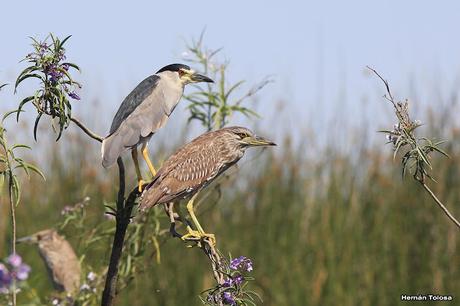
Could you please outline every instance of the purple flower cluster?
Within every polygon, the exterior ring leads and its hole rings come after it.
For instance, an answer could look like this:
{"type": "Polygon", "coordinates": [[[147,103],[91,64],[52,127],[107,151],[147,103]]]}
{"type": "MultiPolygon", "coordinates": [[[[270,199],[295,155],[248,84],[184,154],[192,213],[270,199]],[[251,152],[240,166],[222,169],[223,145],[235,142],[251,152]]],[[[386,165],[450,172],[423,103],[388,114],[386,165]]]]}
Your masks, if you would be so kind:
{"type": "Polygon", "coordinates": [[[234,297],[232,293],[228,291],[224,291],[222,295],[222,300],[225,305],[236,305],[236,302],[234,297]]]}
{"type": "Polygon", "coordinates": [[[236,258],[231,259],[227,267],[227,276],[224,282],[209,290],[207,297],[207,305],[217,305],[219,302],[225,305],[232,305],[234,306],[244,304],[247,297],[252,294],[244,291],[245,286],[252,278],[245,275],[249,272],[253,271],[253,264],[252,260],[244,256],[241,256],[236,258]]]}
{"type": "Polygon", "coordinates": [[[19,281],[23,281],[27,279],[31,270],[31,269],[27,264],[23,263],[22,258],[17,254],[11,254],[6,260],[7,265],[0,263],[0,293],[8,293],[11,286],[14,280],[19,281]]]}
{"type": "Polygon", "coordinates": [[[240,256],[240,257],[232,259],[230,263],[230,269],[234,270],[250,272],[253,270],[253,266],[252,261],[248,258],[244,256],[240,256]]]}
{"type": "MultiPolygon", "coordinates": [[[[61,80],[65,77],[66,71],[68,71],[71,66],[67,63],[60,63],[66,59],[65,53],[65,49],[61,48],[57,51],[54,50],[53,45],[49,45],[45,42],[42,43],[38,44],[35,46],[36,51],[27,55],[26,58],[35,63],[35,65],[41,66],[43,67],[43,71],[49,81],[54,85],[59,84],[61,80]]],[[[81,99],[79,95],[64,85],[63,88],[67,93],[70,98],[77,100],[81,99]]]]}
{"type": "Polygon", "coordinates": [[[90,199],[89,197],[85,197],[82,201],[72,206],[70,205],[66,205],[61,211],[61,215],[63,216],[71,214],[75,212],[83,210],[89,203],[90,199]]]}
{"type": "Polygon", "coordinates": [[[227,278],[224,282],[222,286],[225,287],[231,287],[235,285],[237,286],[242,284],[245,279],[243,275],[239,274],[234,275],[236,276],[231,276],[227,278]]]}
{"type": "Polygon", "coordinates": [[[400,123],[397,124],[394,124],[393,129],[391,132],[386,135],[386,137],[389,143],[393,143],[395,146],[399,138],[402,134],[402,129],[400,123]]]}

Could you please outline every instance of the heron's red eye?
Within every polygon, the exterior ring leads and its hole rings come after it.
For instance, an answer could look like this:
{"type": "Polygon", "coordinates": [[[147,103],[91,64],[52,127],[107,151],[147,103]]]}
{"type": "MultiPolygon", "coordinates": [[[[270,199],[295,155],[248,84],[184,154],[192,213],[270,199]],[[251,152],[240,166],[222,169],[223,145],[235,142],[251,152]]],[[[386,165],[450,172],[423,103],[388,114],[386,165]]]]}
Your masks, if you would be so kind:
{"type": "Polygon", "coordinates": [[[179,77],[182,77],[185,73],[185,71],[181,69],[178,70],[179,77]]]}

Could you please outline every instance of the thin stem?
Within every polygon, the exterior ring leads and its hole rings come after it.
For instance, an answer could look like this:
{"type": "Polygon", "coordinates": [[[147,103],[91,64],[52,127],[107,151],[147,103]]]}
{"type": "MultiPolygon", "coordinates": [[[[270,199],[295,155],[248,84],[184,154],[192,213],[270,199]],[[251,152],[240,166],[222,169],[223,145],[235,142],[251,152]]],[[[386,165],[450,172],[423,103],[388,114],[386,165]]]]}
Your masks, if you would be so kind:
{"type": "MultiPolygon", "coordinates": [[[[12,231],[12,254],[16,254],[16,221],[15,210],[15,206],[13,198],[13,175],[10,168],[9,173],[9,189],[8,187],[9,195],[9,200],[11,213],[12,231]]],[[[16,280],[17,279],[13,278],[12,283],[13,284],[12,289],[13,306],[16,306],[16,280]]],[[[7,159],[9,158],[8,156],[7,159]]]]}
{"type": "Polygon", "coordinates": [[[420,182],[423,187],[430,195],[433,199],[444,212],[455,225],[460,229],[460,223],[449,211],[443,204],[436,196],[433,192],[425,183],[421,182],[420,182]]]}
{"type": "MultiPolygon", "coordinates": [[[[5,134],[4,135],[5,131],[2,127],[0,131],[1,132],[0,136],[2,137],[2,148],[5,153],[4,154],[8,176],[8,192],[10,208],[11,213],[12,233],[12,254],[16,254],[16,221],[15,208],[14,193],[13,191],[15,182],[14,179],[13,168],[11,160],[10,152],[5,134]]],[[[13,277],[12,284],[12,292],[13,306],[16,306],[16,281],[13,277]]],[[[15,187],[18,188],[18,186],[15,187]]]]}
{"type": "Polygon", "coordinates": [[[104,138],[96,134],[87,128],[82,122],[77,119],[73,117],[71,117],[71,121],[72,121],[79,127],[90,137],[100,142],[102,142],[104,138]]]}
{"type": "MultiPolygon", "coordinates": [[[[211,262],[211,265],[214,277],[216,281],[219,285],[223,285],[225,281],[225,276],[222,272],[221,267],[223,266],[221,258],[218,251],[217,250],[208,239],[203,239],[204,244],[201,247],[204,252],[211,262]]],[[[223,306],[223,302],[219,299],[218,306],[223,306]]]]}

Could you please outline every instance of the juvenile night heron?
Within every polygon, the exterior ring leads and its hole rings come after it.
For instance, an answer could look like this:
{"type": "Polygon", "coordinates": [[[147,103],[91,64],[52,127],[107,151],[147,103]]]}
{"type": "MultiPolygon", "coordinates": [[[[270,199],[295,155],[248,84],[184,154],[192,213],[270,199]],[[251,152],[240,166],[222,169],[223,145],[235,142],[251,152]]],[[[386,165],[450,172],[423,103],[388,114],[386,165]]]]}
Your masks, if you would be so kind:
{"type": "Polygon", "coordinates": [[[47,229],[38,232],[30,236],[18,239],[18,242],[26,242],[35,244],[38,246],[39,252],[45,263],[49,275],[56,290],[64,291],[70,294],[76,293],[79,288],[80,284],[81,269],[79,261],[70,243],[53,229],[47,229]]]}
{"type": "Polygon", "coordinates": [[[137,146],[142,144],[141,151],[151,173],[155,177],[156,171],[148,156],[147,145],[152,135],[165,125],[169,117],[178,103],[183,93],[185,85],[192,83],[205,82],[214,82],[209,78],[199,74],[190,69],[190,67],[182,64],[172,64],[162,68],[155,74],[148,77],[139,84],[124,100],[118,110],[113,120],[108,136],[103,140],[101,149],[102,157],[102,165],[106,168],[112,165],[123,152],[131,149],[140,191],[143,183],[137,156],[137,146]]]}
{"type": "MultiPolygon", "coordinates": [[[[239,161],[243,156],[247,148],[258,146],[272,146],[276,144],[261,137],[255,136],[251,130],[241,127],[229,127],[203,134],[181,148],[168,159],[159,170],[152,182],[147,185],[142,195],[139,210],[144,211],[155,205],[178,201],[184,199],[190,199],[187,205],[188,212],[196,229],[187,226],[188,233],[182,236],[182,240],[200,240],[207,237],[215,242],[214,235],[205,232],[195,216],[193,204],[199,192],[230,167],[239,161]]],[[[178,208],[179,216],[185,221],[178,208]]]]}

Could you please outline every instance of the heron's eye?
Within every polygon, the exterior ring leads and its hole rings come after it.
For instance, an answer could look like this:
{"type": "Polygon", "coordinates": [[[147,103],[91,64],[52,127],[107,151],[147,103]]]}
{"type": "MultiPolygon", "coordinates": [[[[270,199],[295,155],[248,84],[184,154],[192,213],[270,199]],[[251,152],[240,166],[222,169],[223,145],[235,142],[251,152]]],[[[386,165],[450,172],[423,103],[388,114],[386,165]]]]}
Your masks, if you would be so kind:
{"type": "Polygon", "coordinates": [[[249,134],[242,132],[236,134],[242,139],[247,138],[245,137],[249,137],[249,134]]]}
{"type": "Polygon", "coordinates": [[[184,70],[180,69],[179,68],[178,73],[180,78],[186,74],[186,72],[184,70]]]}

